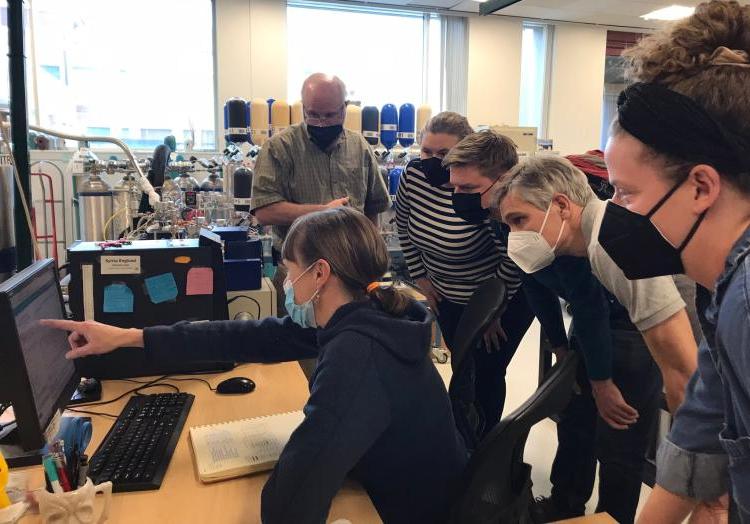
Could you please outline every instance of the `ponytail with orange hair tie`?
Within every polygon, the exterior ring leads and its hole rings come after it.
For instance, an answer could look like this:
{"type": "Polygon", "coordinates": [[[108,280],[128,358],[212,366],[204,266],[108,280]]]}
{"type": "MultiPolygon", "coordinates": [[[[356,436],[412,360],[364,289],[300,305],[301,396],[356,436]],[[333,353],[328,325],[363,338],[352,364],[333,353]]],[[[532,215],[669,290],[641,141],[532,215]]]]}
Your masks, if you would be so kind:
{"type": "Polygon", "coordinates": [[[366,287],[366,291],[368,295],[380,287],[380,283],[376,281],[375,281],[371,283],[366,287]]]}

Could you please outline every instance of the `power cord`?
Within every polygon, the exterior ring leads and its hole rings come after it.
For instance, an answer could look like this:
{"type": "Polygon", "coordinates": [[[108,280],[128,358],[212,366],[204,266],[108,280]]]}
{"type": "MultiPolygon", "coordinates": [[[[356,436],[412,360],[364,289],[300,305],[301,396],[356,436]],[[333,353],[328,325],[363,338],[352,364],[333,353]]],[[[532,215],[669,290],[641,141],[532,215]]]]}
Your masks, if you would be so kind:
{"type": "Polygon", "coordinates": [[[254,302],[257,308],[257,313],[256,320],[259,320],[261,315],[261,306],[258,301],[254,298],[246,295],[237,295],[228,300],[227,303],[228,305],[240,298],[244,298],[254,302]]]}

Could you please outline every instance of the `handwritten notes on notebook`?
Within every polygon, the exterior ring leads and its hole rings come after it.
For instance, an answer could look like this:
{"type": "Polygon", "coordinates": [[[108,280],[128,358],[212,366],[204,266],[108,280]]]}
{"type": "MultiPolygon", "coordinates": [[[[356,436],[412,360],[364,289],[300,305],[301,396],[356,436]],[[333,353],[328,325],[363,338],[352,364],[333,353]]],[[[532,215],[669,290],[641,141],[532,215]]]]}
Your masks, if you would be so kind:
{"type": "Polygon", "coordinates": [[[190,428],[190,438],[194,450],[199,477],[204,482],[211,482],[240,476],[273,468],[292,433],[304,419],[304,414],[300,411],[269,416],[190,428]]]}

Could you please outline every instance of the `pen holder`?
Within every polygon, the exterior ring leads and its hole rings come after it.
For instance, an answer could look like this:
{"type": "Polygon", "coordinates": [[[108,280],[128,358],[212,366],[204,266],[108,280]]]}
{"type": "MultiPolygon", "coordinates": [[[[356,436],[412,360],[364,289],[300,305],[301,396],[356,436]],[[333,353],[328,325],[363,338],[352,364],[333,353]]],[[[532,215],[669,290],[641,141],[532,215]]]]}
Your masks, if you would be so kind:
{"type": "Polygon", "coordinates": [[[39,510],[43,524],[103,524],[108,518],[112,494],[112,483],[110,482],[94,485],[91,479],[87,479],[86,483],[76,490],[57,494],[41,490],[36,493],[36,498],[39,504],[39,510]],[[104,494],[104,505],[98,520],[95,516],[94,505],[95,495],[100,492],[104,494]]]}

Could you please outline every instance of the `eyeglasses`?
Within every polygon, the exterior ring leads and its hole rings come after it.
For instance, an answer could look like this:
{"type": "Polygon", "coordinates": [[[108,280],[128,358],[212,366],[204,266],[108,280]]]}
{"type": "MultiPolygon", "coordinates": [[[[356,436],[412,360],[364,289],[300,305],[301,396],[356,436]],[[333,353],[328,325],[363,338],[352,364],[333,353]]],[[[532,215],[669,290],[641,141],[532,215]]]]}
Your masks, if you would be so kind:
{"type": "Polygon", "coordinates": [[[346,108],[346,104],[344,104],[335,111],[331,112],[320,113],[315,111],[308,111],[307,109],[303,109],[305,118],[305,124],[316,126],[324,126],[333,124],[340,119],[346,108]]]}

